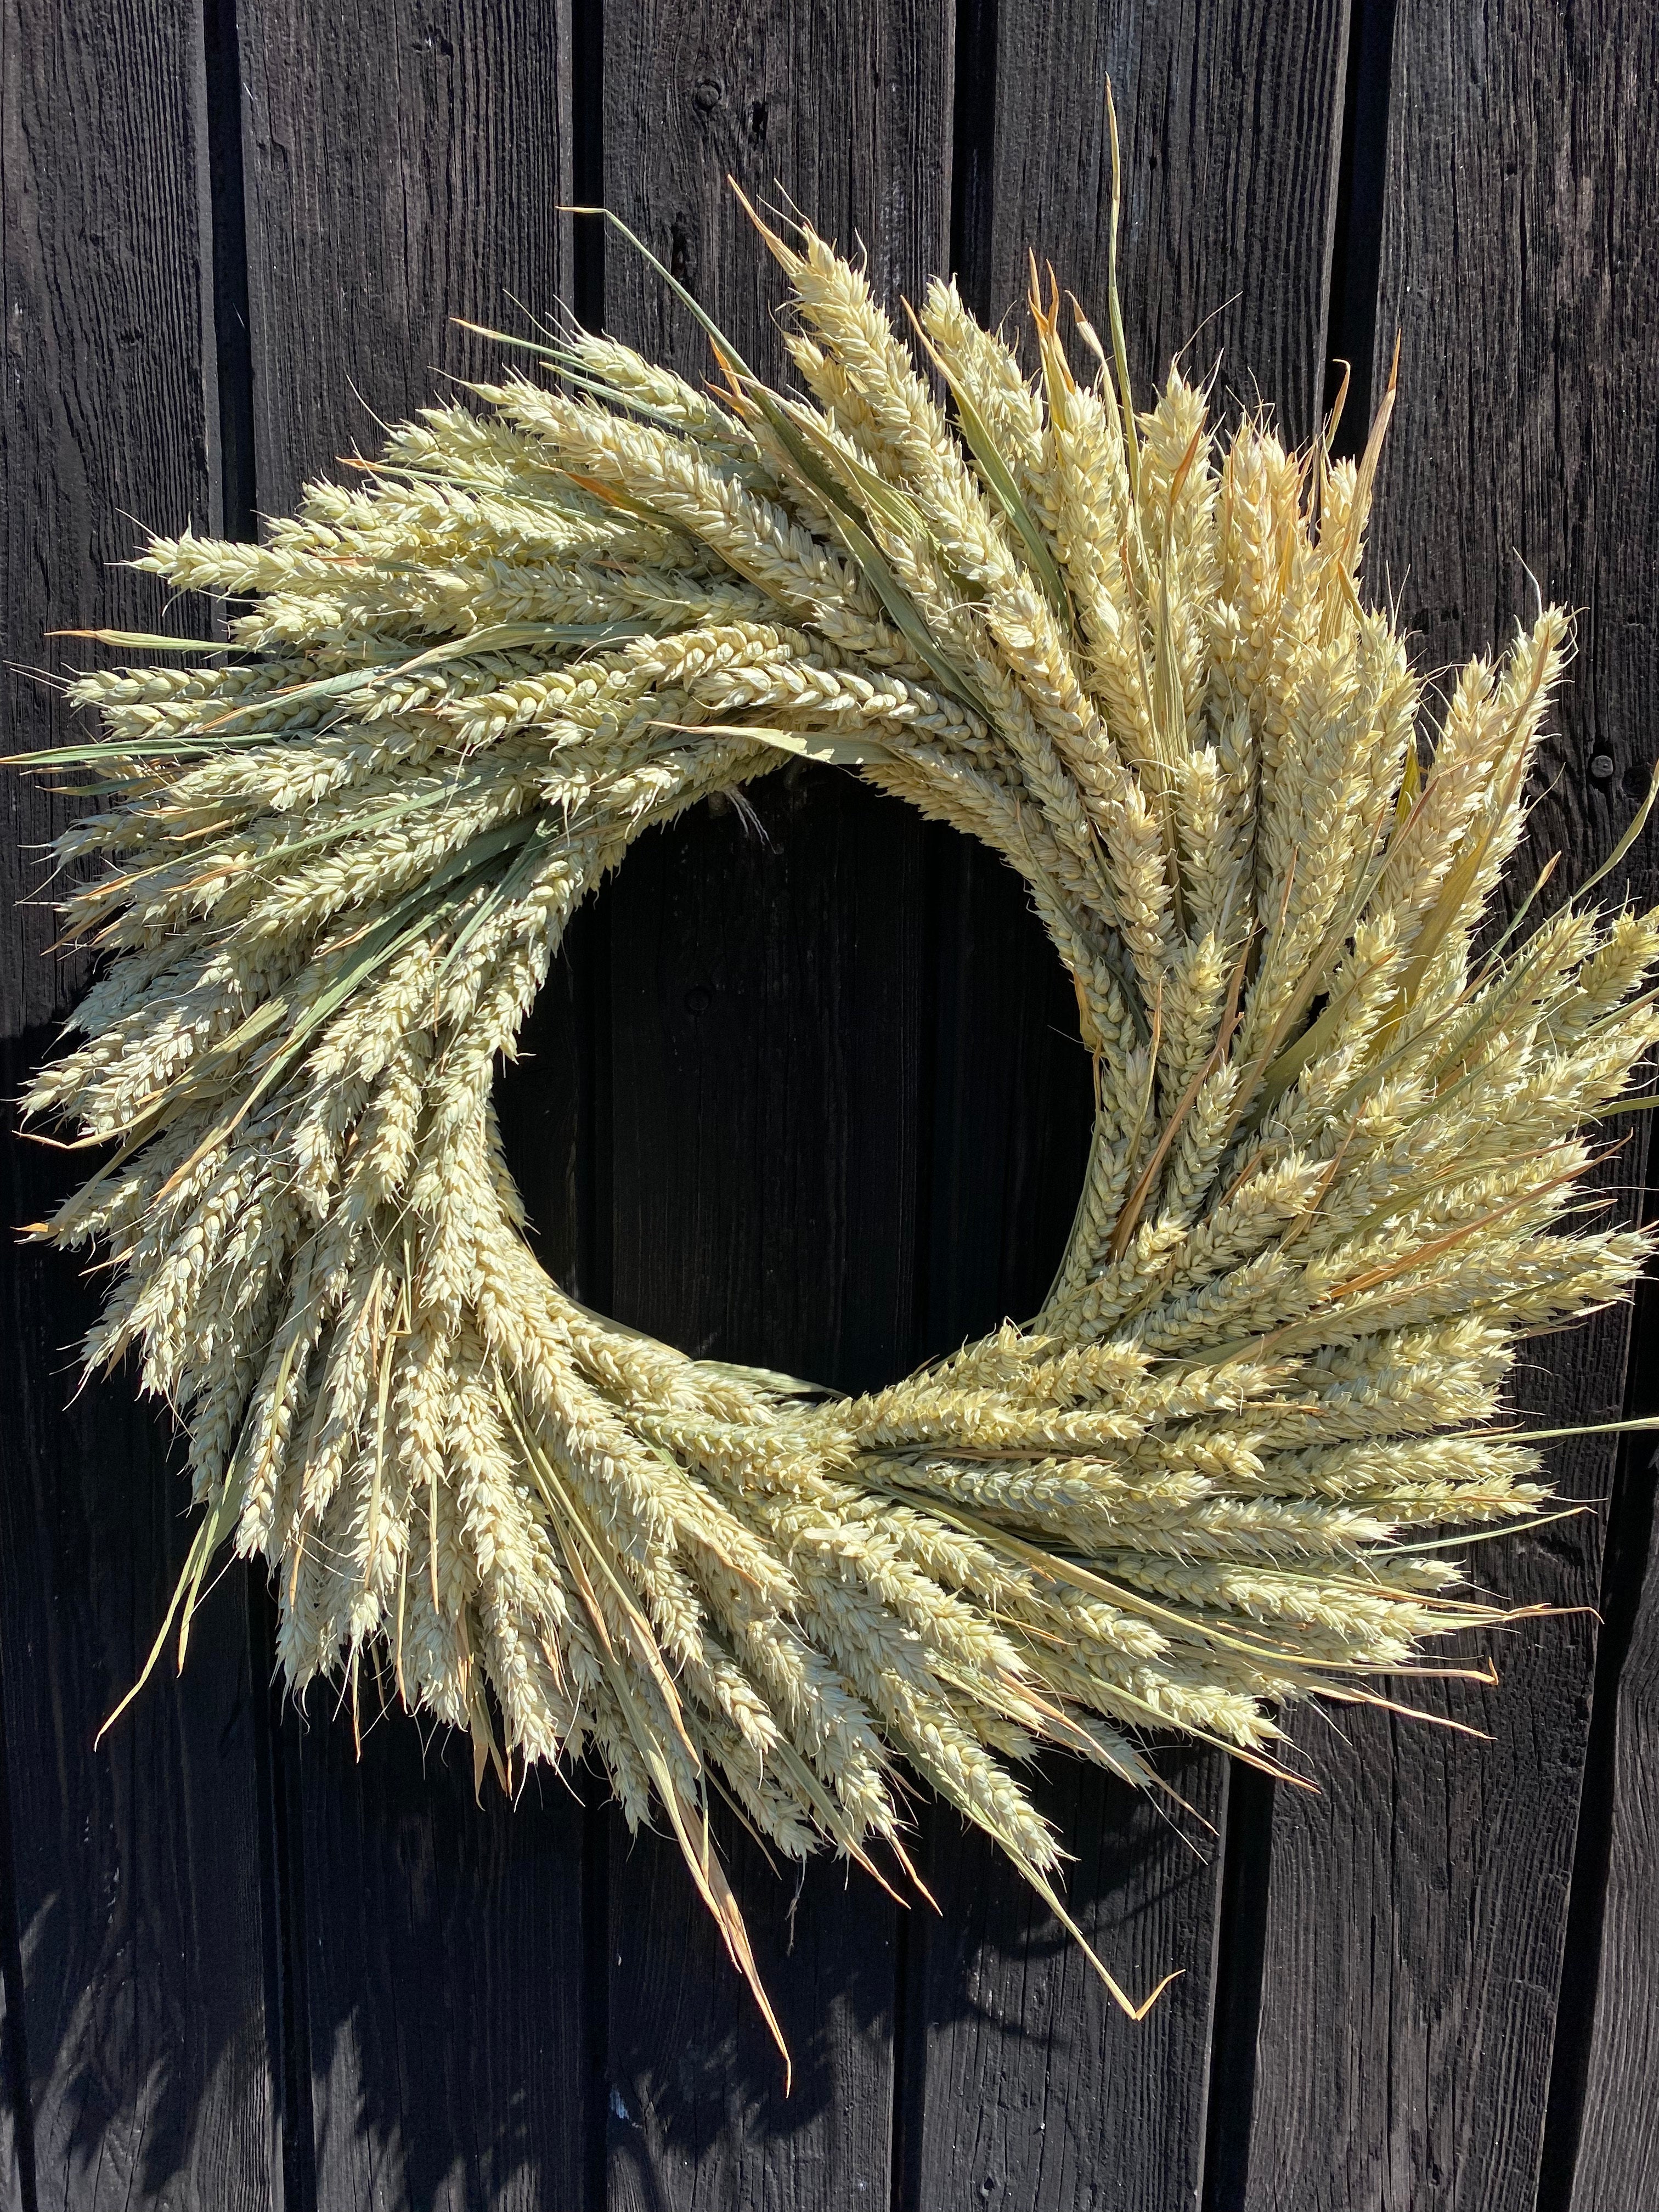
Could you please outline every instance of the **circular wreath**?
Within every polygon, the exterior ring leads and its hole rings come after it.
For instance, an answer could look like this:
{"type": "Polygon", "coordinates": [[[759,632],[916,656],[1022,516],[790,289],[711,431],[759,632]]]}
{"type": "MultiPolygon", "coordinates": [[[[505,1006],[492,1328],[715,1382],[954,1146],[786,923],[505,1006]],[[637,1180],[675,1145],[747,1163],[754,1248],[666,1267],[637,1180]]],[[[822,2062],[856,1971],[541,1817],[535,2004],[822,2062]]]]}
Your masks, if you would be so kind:
{"type": "Polygon", "coordinates": [[[1031,290],[1036,379],[936,281],[906,350],[860,273],[805,227],[791,243],[761,228],[796,289],[789,352],[810,398],[768,389],[711,325],[719,381],[705,390],[580,331],[526,349],[551,379],[491,384],[396,431],[358,489],[318,483],[259,545],[152,538],[139,566],[248,605],[193,665],[94,673],[70,685],[107,734],[43,758],[94,771],[116,802],[63,837],[61,859],[111,864],[66,902],[73,932],[114,954],[27,1102],[113,1152],[41,1233],[106,1244],[121,1272],[86,1357],[141,1352],[143,1383],[180,1413],[201,1524],[163,1636],[180,1634],[223,1540],[279,1578],[278,1654],[292,1686],[383,1662],[404,1704],[471,1730],[480,1765],[601,1755],[630,1823],[660,1810],[750,1982],[754,1964],[705,1819],[711,1792],[786,1855],[823,1844],[905,1869],[897,1760],[993,1837],[1056,1911],[1057,1844],[1013,1771],[1048,1741],[1146,1784],[1144,1733],[1174,1729],[1270,1765],[1277,1711],[1305,1693],[1364,1700],[1429,1638],[1492,1620],[1426,1529],[1513,1521],[1542,1497],[1534,1446],[1491,1425],[1519,1338],[1626,1293],[1649,1247],[1635,1231],[1560,1222],[1594,1155],[1586,1136],[1659,1031],[1639,985],[1659,956],[1656,917],[1569,904],[1482,944],[1483,915],[1524,825],[1528,767],[1568,638],[1558,610],[1456,678],[1430,757],[1418,751],[1420,690],[1392,619],[1360,599],[1360,550],[1388,401],[1358,465],[1287,452],[1260,418],[1218,438],[1177,372],[1145,413],[1133,406],[1114,284],[1109,340],[1031,290]],[[994,848],[1022,877],[1073,983],[1097,1094],[1092,1147],[1069,1245],[1043,1310],[869,1397],[679,1353],[582,1308],[532,1256],[491,1092],[574,908],[645,830],[799,756],[838,763],[994,848]]]}

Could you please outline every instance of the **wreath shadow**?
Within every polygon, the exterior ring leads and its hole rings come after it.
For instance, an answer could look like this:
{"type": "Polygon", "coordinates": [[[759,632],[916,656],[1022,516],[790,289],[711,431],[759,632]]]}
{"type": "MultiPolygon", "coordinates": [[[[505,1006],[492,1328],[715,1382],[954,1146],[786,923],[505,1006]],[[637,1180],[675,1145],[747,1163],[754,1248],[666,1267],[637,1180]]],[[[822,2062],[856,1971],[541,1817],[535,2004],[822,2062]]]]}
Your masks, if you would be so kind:
{"type": "MultiPolygon", "coordinates": [[[[1178,1965],[1188,1970],[1143,2024],[1126,2020],[1073,1939],[982,1836],[931,1798],[916,1804],[914,1859],[933,1900],[896,1908],[866,1877],[830,1861],[813,1864],[800,1884],[771,1876],[751,1848],[733,1852],[733,1875],[794,2060],[793,2087],[785,2096],[776,2057],[715,1945],[698,1929],[679,1940],[700,1963],[679,1984],[658,1926],[636,1913],[628,1929],[650,1964],[621,2021],[613,2010],[607,2118],[607,2158],[631,2172],[632,2203],[655,2203],[661,2173],[692,2166],[736,2191],[808,2166],[852,2179],[866,2158],[907,2204],[948,2185],[948,2201],[969,2201],[987,2159],[1005,2170],[1039,2147],[1046,2160],[1090,2160],[1100,2145],[1099,2096],[1111,2077],[1201,2062],[1209,2024],[1218,1844],[1187,1819],[1180,1833],[1121,1786],[1061,1755],[1046,1760],[1034,1780],[1036,1800],[1061,1830],[1073,1860],[1064,1883],[1067,1905],[1114,1972],[1142,1989],[1178,1965]]],[[[1220,1762],[1182,1749],[1159,1754],[1173,1784],[1192,1797],[1213,1796],[1220,1762]]],[[[672,1849],[653,1838],[631,1847],[653,1862],[643,1880],[653,1888],[684,1886],[672,1849]]]]}
{"type": "MultiPolygon", "coordinates": [[[[775,1866],[718,1811],[716,1832],[793,2065],[787,2091],[779,2054],[690,1884],[672,1838],[627,1828],[591,1773],[580,1803],[545,1780],[510,1808],[493,1790],[474,1802],[469,1746],[448,1736],[421,1753],[407,1723],[373,1729],[356,1759],[349,1727],[319,1721],[303,1740],[305,2021],[318,2170],[381,2185],[410,2203],[597,2203],[617,2191],[641,2207],[680,2201],[671,2178],[694,2171],[714,2202],[762,2203],[806,2171],[849,2179],[866,2167],[881,2203],[897,2169],[904,2203],[916,2198],[923,2157],[934,2174],[983,2151],[961,2131],[987,2132],[979,2097],[991,2091],[1005,2156],[1042,2133],[1046,2156],[1088,2158],[1099,2139],[1099,2090],[1106,2078],[1197,2063],[1207,2033],[1217,1853],[1189,1820],[1180,1832],[1139,1797],[1061,1756],[1036,1777],[1036,1796],[1077,1856],[1066,1880],[1067,1903],[1111,1968],[1139,1988],[1179,1964],[1188,1970],[1142,2025],[1126,2021],[1069,1936],[982,1839],[932,1800],[915,1806],[917,1868],[939,1905],[898,1906],[863,1875],[825,1856],[800,1869],[775,1866]]],[[[1216,1762],[1174,1748],[1159,1755],[1171,1784],[1196,1802],[1214,1785],[1216,1762]]]]}

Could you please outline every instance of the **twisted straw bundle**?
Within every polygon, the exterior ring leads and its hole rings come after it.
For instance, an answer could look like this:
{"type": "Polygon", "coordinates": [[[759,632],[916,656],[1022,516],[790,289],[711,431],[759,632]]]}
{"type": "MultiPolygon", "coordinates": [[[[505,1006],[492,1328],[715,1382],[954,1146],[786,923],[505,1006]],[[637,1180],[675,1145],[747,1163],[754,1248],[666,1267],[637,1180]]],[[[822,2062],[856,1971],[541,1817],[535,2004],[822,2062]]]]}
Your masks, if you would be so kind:
{"type": "Polygon", "coordinates": [[[791,355],[811,400],[767,390],[718,334],[715,397],[599,337],[530,348],[556,377],[475,387],[489,412],[435,407],[397,431],[360,490],[319,483],[260,546],[155,538],[138,563],[178,585],[252,602],[198,665],[91,674],[71,685],[108,734],[45,762],[95,768],[117,803],[61,840],[63,860],[106,856],[109,872],[67,899],[72,932],[116,953],[27,1103],[114,1153],[41,1232],[109,1249],[121,1272],[86,1358],[141,1353],[143,1382],[183,1417],[201,1526],[169,1621],[183,1642],[208,1564],[225,1538],[280,1579],[279,1655],[293,1686],[385,1662],[404,1703],[471,1731],[479,1766],[600,1753],[630,1823],[660,1811],[764,2007],[704,1812],[716,1790],[770,1845],[905,1860],[894,1781],[900,1758],[994,1838],[1054,1908],[1058,1845],[1012,1771],[1048,1741],[1147,1784],[1142,1732],[1174,1728],[1269,1764],[1276,1710],[1306,1693],[1364,1700],[1427,1638],[1494,1620],[1422,1530],[1514,1521],[1543,1497],[1534,1445],[1490,1428],[1518,1339],[1626,1293],[1648,1247],[1640,1234],[1565,1222],[1601,1115],[1656,1037],[1656,918],[1571,904],[1478,951],[1482,918],[1524,826],[1528,767],[1568,641],[1559,611],[1458,678],[1430,758],[1419,754],[1419,690],[1391,619],[1360,599],[1359,561],[1382,419],[1358,465],[1288,453],[1259,420],[1219,440],[1179,374],[1137,414],[1117,315],[1081,382],[1033,278],[1036,380],[935,281],[916,329],[955,420],[850,265],[806,228],[793,245],[763,230],[798,295],[791,355]],[[532,1257],[490,1093],[574,909],[644,830],[799,756],[836,762],[994,848],[1021,875],[1074,983],[1097,1110],[1073,1237],[1043,1310],[874,1395],[845,1401],[776,1376],[688,1358],[582,1309],[532,1257]]]}

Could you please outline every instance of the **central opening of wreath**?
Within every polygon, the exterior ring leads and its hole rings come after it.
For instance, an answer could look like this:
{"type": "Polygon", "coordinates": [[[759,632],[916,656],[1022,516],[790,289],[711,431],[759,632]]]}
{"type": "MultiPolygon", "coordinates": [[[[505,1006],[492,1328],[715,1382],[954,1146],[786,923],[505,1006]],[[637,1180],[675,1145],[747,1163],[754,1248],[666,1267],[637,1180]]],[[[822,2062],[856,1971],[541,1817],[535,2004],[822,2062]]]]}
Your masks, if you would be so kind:
{"type": "Polygon", "coordinates": [[[581,1301],[694,1354],[776,1369],[847,1391],[874,1388],[1041,1304],[1064,1249],[1085,1167],[1092,1109],[1089,1059],[1078,1036],[1073,991],[1018,878],[992,853],[839,769],[794,763],[641,838],[616,878],[579,915],[495,1087],[504,1140],[542,1264],[581,1301]]]}

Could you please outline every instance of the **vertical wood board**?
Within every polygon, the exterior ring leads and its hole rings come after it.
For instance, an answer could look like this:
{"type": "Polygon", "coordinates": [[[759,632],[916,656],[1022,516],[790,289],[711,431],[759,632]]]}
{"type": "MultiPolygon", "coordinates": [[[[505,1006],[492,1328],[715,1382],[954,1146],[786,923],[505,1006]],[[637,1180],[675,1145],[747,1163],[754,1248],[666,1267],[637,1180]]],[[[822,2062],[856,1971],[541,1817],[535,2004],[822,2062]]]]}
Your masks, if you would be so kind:
{"type": "MultiPolygon", "coordinates": [[[[1655,1901],[1659,1887],[1659,1779],[1652,1749],[1659,1727],[1659,1596],[1650,1544],[1642,1546],[1643,1581],[1633,1626],[1617,1684],[1612,1813],[1595,1960],[1569,1960],[1570,1966],[1596,1972],[1597,1986],[1587,2067],[1577,2090],[1572,2121],[1576,2150],[1568,2199],[1573,2212],[1613,2212],[1659,2199],[1659,1921],[1655,1901]]],[[[1635,1482],[1650,1489],[1655,1478],[1651,1453],[1644,1448],[1636,1461],[1635,1482]]],[[[1644,1533],[1651,1536],[1650,1499],[1644,1533]]]]}
{"type": "MultiPolygon", "coordinates": [[[[1579,690],[1595,785],[1625,804],[1652,759],[1659,698],[1659,632],[1652,613],[1659,586],[1659,454],[1644,427],[1659,416],[1659,286],[1652,267],[1652,214],[1659,183],[1659,130],[1645,90],[1659,65],[1659,27],[1650,10],[1632,5],[1581,33],[1587,96],[1570,107],[1568,174],[1577,185],[1573,211],[1583,231],[1597,240],[1595,283],[1585,346],[1591,415],[1585,471],[1594,504],[1577,526],[1597,548],[1579,690]]],[[[1654,1747],[1659,1738],[1659,1584],[1650,1553],[1655,1460],[1644,1437],[1630,1449],[1615,1561],[1632,1587],[1606,1595],[1633,1616],[1613,1696],[1611,1820],[1601,1904],[1599,1977],[1571,2200],[1573,2212],[1606,2212],[1659,2198],[1659,1808],[1654,1747]]],[[[1655,1316],[1650,1292],[1646,1313],[1638,1304],[1632,1396],[1645,1411],[1656,1401],[1655,1316]]],[[[1656,869],[1648,842],[1638,875],[1638,896],[1654,897],[1656,869]]]]}
{"type": "MultiPolygon", "coordinates": [[[[20,1246],[0,1239],[0,1322],[8,1389],[0,1433],[0,1638],[21,2021],[8,2021],[9,2057],[27,2053],[34,2135],[23,2168],[40,2202],[84,2211],[160,2196],[180,2208],[263,2208],[273,2203],[277,2164],[261,1933],[260,1858],[245,1581],[231,1575],[201,1610],[183,1680],[165,1659],[139,1705],[100,1745],[94,1734],[141,1669],[187,1550],[186,1492],[169,1458],[167,1421],[138,1404],[130,1370],[76,1395],[74,1345],[94,1317],[101,1288],[68,1258],[20,1246]]],[[[60,701],[21,671],[88,659],[85,647],[42,639],[46,629],[94,623],[191,633],[205,614],[120,569],[140,526],[206,526],[213,503],[205,381],[210,355],[201,16],[191,7],[12,6],[0,18],[8,357],[0,447],[3,474],[8,750],[68,734],[60,701]]],[[[6,772],[0,878],[0,1085],[9,1101],[55,1041],[52,1024],[87,978],[83,958],[43,952],[55,933],[39,848],[82,805],[6,772]]],[[[76,1164],[21,1141],[7,1128],[0,1195],[9,1224],[37,1218],[74,1186],[76,1164]]]]}
{"type": "MultiPolygon", "coordinates": [[[[1402,0],[1395,20],[1375,391],[1380,392],[1395,328],[1401,331],[1401,388],[1380,481],[1367,562],[1373,591],[1395,588],[1428,671],[1505,642],[1540,590],[1581,609],[1579,649],[1540,763],[1540,796],[1515,872],[1524,881],[1559,847],[1568,885],[1597,866],[1645,789],[1654,701],[1655,538],[1651,442],[1631,438],[1659,378],[1653,279],[1634,243],[1656,184],[1653,143],[1631,52],[1644,10],[1518,6],[1458,12],[1402,0]]],[[[1316,1802],[1282,1791],[1275,1808],[1255,2116],[1243,2202],[1261,2207],[1529,2208],[1537,2185],[1595,1649],[1593,1622],[1584,1614],[1522,1625],[1496,1641],[1502,1686],[1407,1685],[1405,1700],[1489,1732],[1481,1743],[1376,1712],[1298,1719],[1296,1740],[1318,1764],[1325,1794],[1316,1802]]],[[[1622,1310],[1530,1349],[1516,1371],[1513,1403],[1552,1426],[1617,1418],[1623,1406],[1629,1317],[1622,1310]]],[[[1595,1601],[1601,1523],[1595,1513],[1480,1552],[1482,1583],[1518,1602],[1582,1607],[1595,1601]]],[[[1612,1443],[1590,1437],[1551,1452],[1551,1475],[1568,1498],[1604,1498],[1614,1465],[1612,1443]]],[[[1640,1134],[1603,1181],[1619,1194],[1641,1176],[1640,1134]]],[[[1651,878],[1648,843],[1632,872],[1651,878]]]]}
{"type": "MultiPolygon", "coordinates": [[[[961,68],[993,73],[976,105],[992,143],[957,149],[990,188],[968,196],[961,252],[964,283],[978,309],[1021,325],[1030,249],[1105,331],[1111,173],[1105,106],[1109,76],[1119,112],[1124,191],[1119,269],[1131,357],[1143,404],[1150,404],[1177,348],[1194,375],[1221,356],[1220,412],[1261,393],[1290,436],[1308,434],[1322,386],[1348,22],[1343,5],[1222,9],[1060,1],[1036,13],[999,8],[961,68]]],[[[1112,1968],[1138,1995],[1175,1968],[1182,1977],[1139,2026],[1127,2021],[1047,1912],[952,1818],[934,1817],[929,1865],[942,1919],[916,1925],[916,2108],[906,2112],[906,2165],[919,2204],[943,2209],[966,2201],[1044,2208],[1191,2206],[1201,2185],[1227,1793],[1224,1760],[1185,1751],[1166,1756],[1190,1813],[1170,1814],[1109,1780],[1054,1760],[1044,1794],[1078,1862],[1067,1873],[1067,1900],[1112,1968]]],[[[966,869],[946,922],[960,982],[940,994],[951,1036],[936,1094],[935,1178],[950,1163],[950,1194],[936,1202],[928,1269],[933,1345],[956,1341],[963,1287],[981,1272],[987,1220],[1000,1218],[991,1176],[1008,1176],[1010,1156],[986,1099],[1030,1092],[1035,1059],[1070,1048],[1079,1060],[1042,1091],[1049,1120],[1021,1133],[1048,1192],[1070,1181],[1058,1208],[1034,1188],[1004,1198],[1006,1296],[1018,1280],[1030,1313],[1047,1286],[1082,1176],[1073,1117],[1088,1099],[1073,1012],[1051,995],[1054,963],[1010,924],[1008,888],[991,868],[966,869]],[[1036,1040],[1029,1012],[1018,1059],[997,1059],[988,1016],[1008,996],[1049,1007],[1046,1023],[1066,1043],[1036,1040]]]]}
{"type": "Polygon", "coordinates": [[[1259,0],[1224,8],[1197,0],[1054,0],[1037,10],[998,8],[988,239],[968,240],[967,265],[993,317],[1023,309],[1033,252],[1106,334],[1111,175],[1105,97],[1111,79],[1120,122],[1122,187],[1119,262],[1129,362],[1142,404],[1150,404],[1178,350],[1189,377],[1218,373],[1218,402],[1236,406],[1265,403],[1288,442],[1310,435],[1322,392],[1347,39],[1348,0],[1259,0]]]}
{"type": "MultiPolygon", "coordinates": [[[[317,0],[247,0],[240,15],[258,503],[282,513],[313,475],[344,476],[336,456],[378,448],[382,422],[458,397],[453,377],[500,372],[503,354],[452,324],[457,315],[516,330],[569,291],[570,35],[564,0],[440,0],[435,7],[381,0],[343,15],[317,0]]],[[[582,2190],[586,2065],[582,1953],[582,1810],[564,1781],[540,1775],[515,1808],[495,1787],[474,1803],[470,1748],[363,1693],[366,1739],[359,1762],[337,1691],[318,1685],[287,1782],[298,1803],[291,1911],[304,1942],[301,1966],[319,2212],[349,2207],[567,2207],[582,2190]]],[[[559,1121],[574,1045],[562,970],[538,1027],[559,1121]]],[[[573,1233],[560,1186],[550,1178],[533,1193],[551,1247],[562,1255],[573,1233]]]]}
{"type": "Polygon", "coordinates": [[[424,404],[457,399],[453,379],[501,371],[502,351],[454,325],[457,317],[522,334],[532,314],[551,314],[569,291],[570,75],[568,0],[364,0],[347,12],[318,0],[245,0],[239,22],[245,102],[245,158],[258,504],[269,514],[288,512],[307,477],[342,473],[337,457],[378,450],[382,427],[424,404]]]}
{"type": "MultiPolygon", "coordinates": [[[[759,1361],[848,1388],[883,1382],[912,1364],[918,1346],[919,1154],[926,1054],[924,825],[841,775],[769,776],[751,790],[754,814],[704,807],[643,841],[609,892],[613,1311],[690,1349],[759,1361]]],[[[948,215],[951,11],[939,0],[896,9],[859,0],[749,7],[611,0],[604,11],[604,196],[712,313],[761,374],[783,373],[774,314],[785,285],[725,182],[728,170],[762,204],[784,195],[842,247],[866,246],[875,291],[891,307],[944,261],[948,215]]],[[[786,2103],[779,2065],[671,1846],[647,1837],[622,1847],[611,1863],[611,2172],[613,2204],[854,2207],[884,2200],[888,2183],[894,1908],[862,1879],[815,1863],[790,1918],[792,1878],[739,1850],[733,1871],[773,1998],[789,2028],[800,2085],[786,2103]]],[[[706,342],[659,278],[613,234],[604,242],[605,327],[698,379],[711,368],[706,342]]]]}

